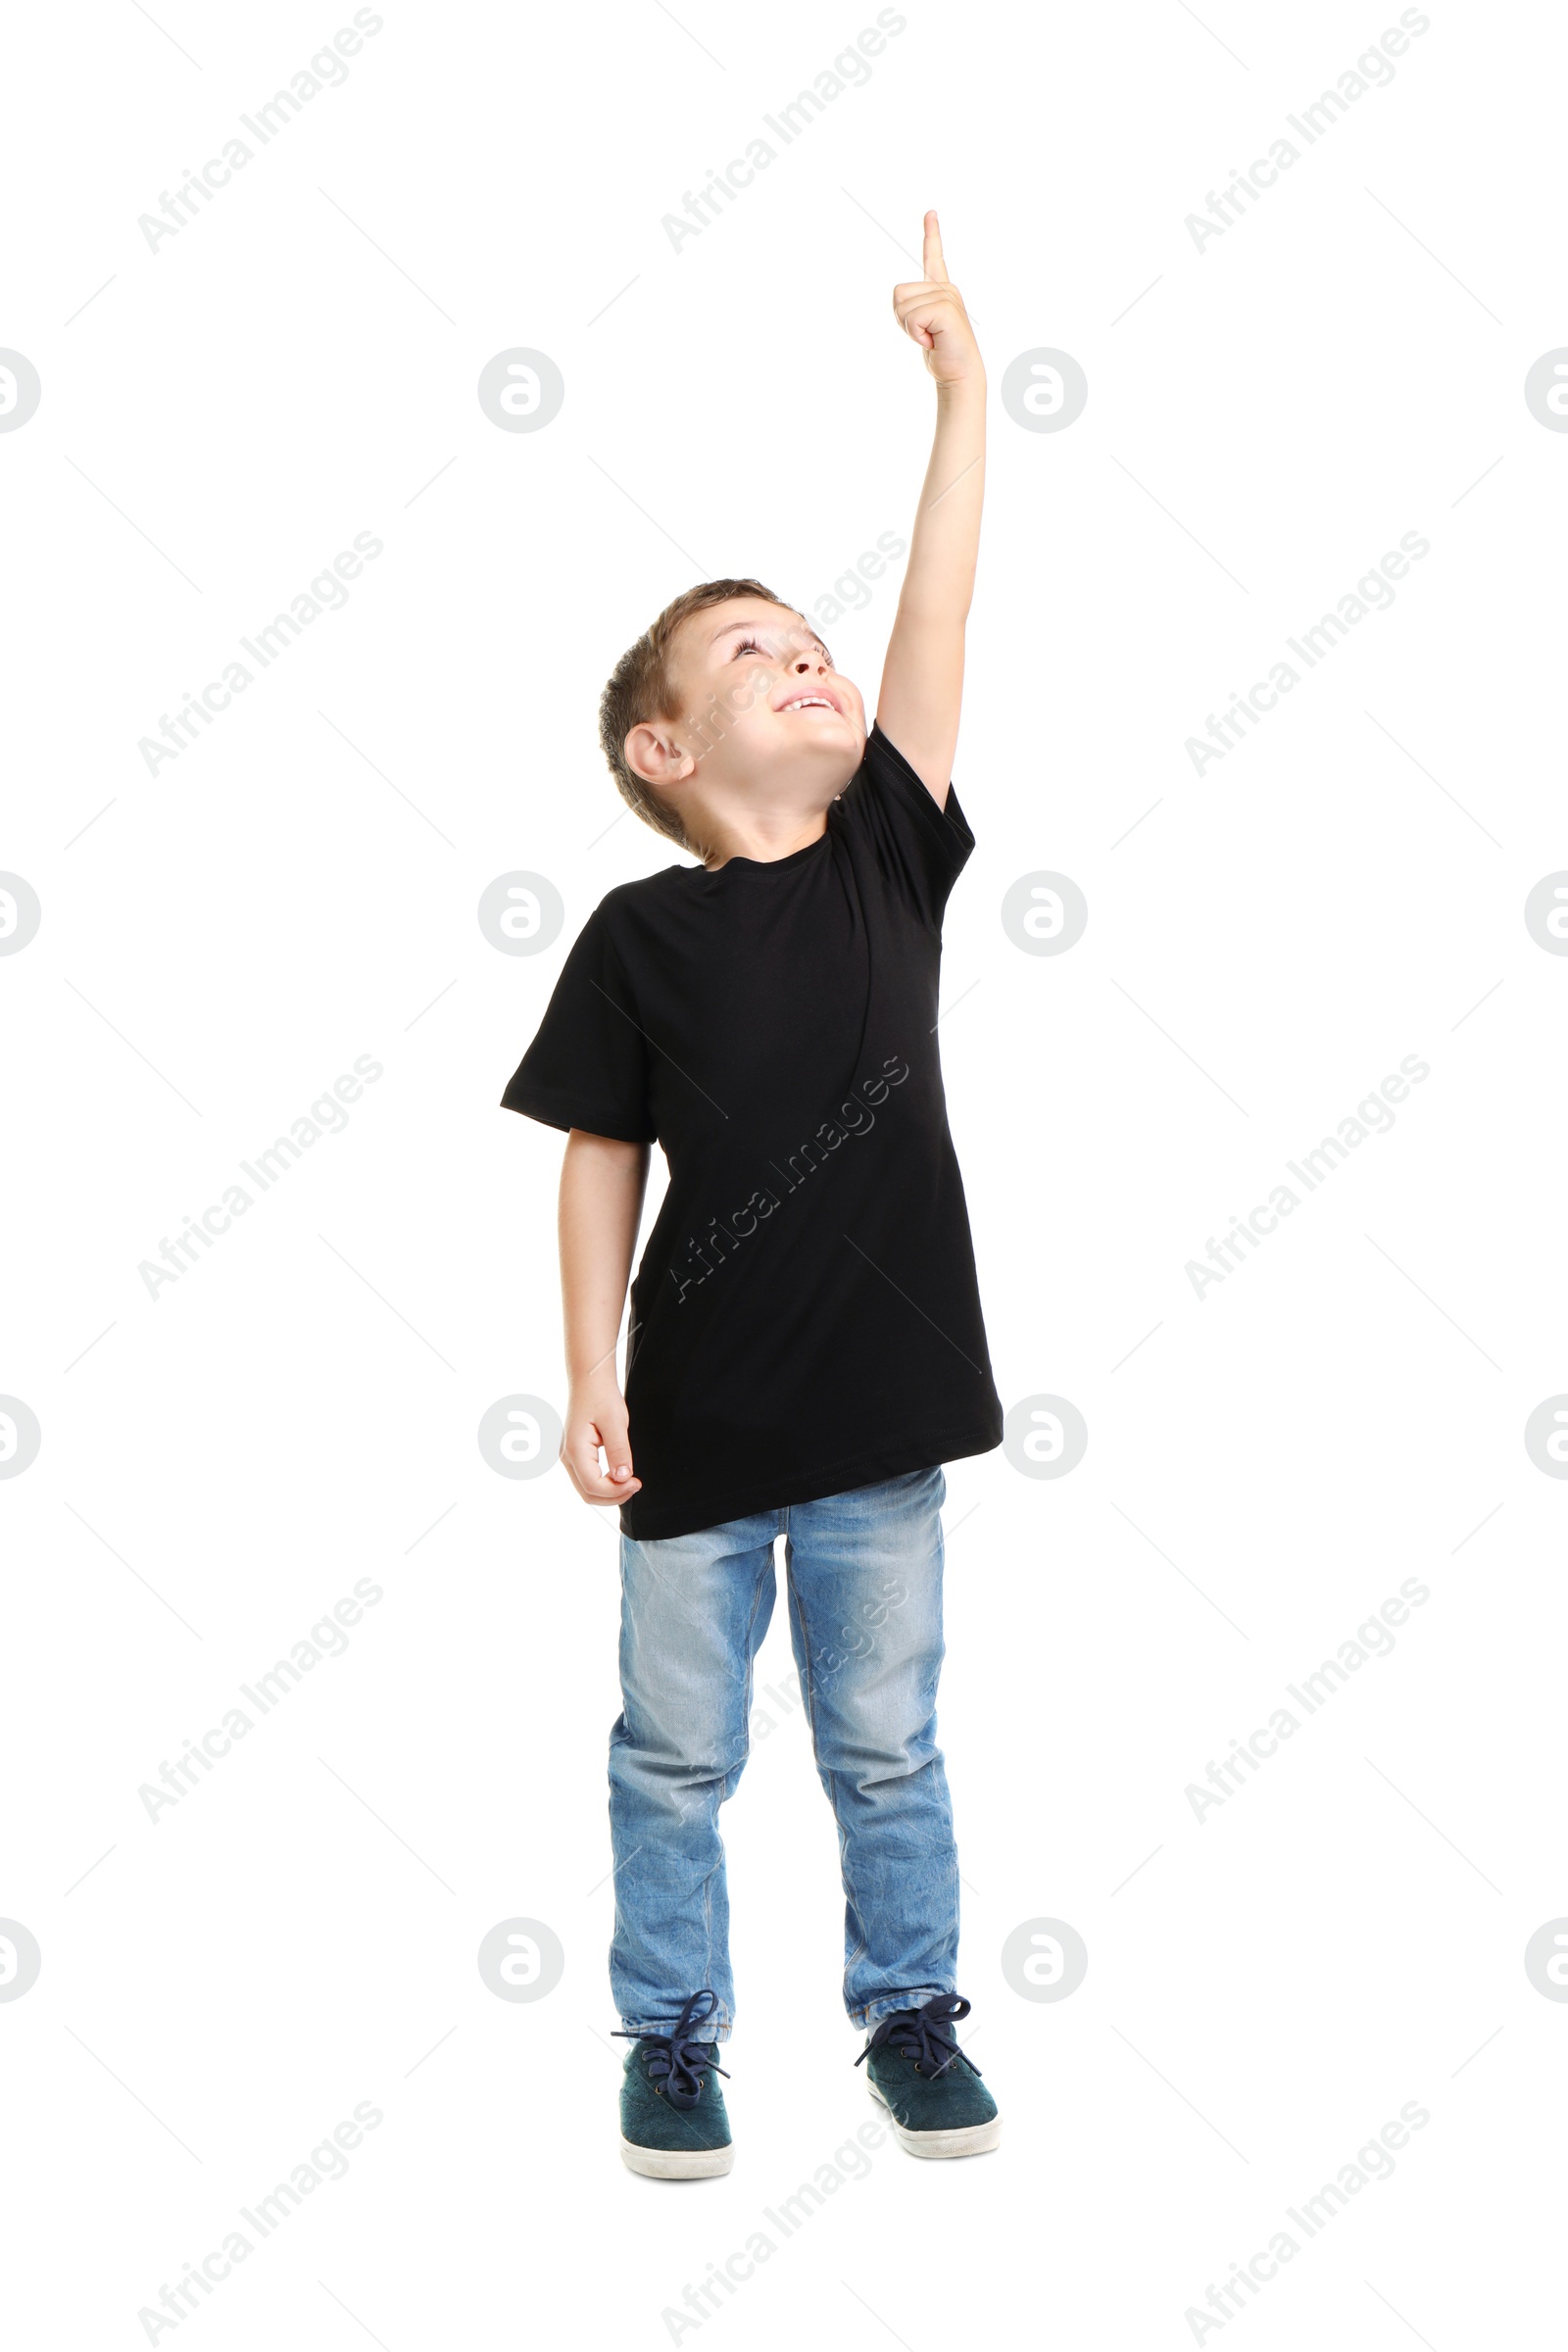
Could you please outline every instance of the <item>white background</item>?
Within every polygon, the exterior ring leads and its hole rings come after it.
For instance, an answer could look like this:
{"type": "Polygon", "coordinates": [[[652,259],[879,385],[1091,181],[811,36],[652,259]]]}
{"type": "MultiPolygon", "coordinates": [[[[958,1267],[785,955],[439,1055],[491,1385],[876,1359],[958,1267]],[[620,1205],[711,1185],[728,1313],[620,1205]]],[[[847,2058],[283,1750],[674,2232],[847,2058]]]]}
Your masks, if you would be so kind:
{"type": "MultiPolygon", "coordinates": [[[[1465,2347],[1526,2341],[1556,2303],[1565,2011],[1526,1980],[1526,1939],[1562,1912],[1563,1488],[1526,1456],[1525,1416],[1563,1388],[1563,961],[1527,935],[1525,894],[1567,861],[1558,719],[1565,441],[1526,409],[1525,371],[1562,342],[1561,24],[1543,9],[1450,7],[1242,220],[1200,251],[1184,223],[1370,46],[1398,10],[1139,0],[1102,11],[914,5],[871,72],[678,254],[660,222],[874,20],[872,8],[388,6],[354,64],[156,253],[136,223],[318,51],[351,11],[96,4],[13,25],[3,164],[11,257],[0,337],[40,370],[39,412],[1,443],[11,679],[1,864],[39,893],[40,932],[0,969],[11,1115],[2,1388],[39,1417],[39,1458],[3,1484],[7,1838],[0,1904],[42,1947],[39,1982],[0,2013],[16,2339],[108,2348],[362,2100],[384,2115],[351,2161],[159,2343],[830,2345],[1190,2344],[1188,2312],[1410,2100],[1431,2122],[1210,2343],[1465,2347]],[[1006,2136],[983,2162],[918,2167],[889,2145],[700,2326],[662,2318],[871,2115],[840,2005],[836,1846],[798,1710],[774,1719],[727,1814],[739,1986],[729,2179],[677,2190],[630,2178],[616,2159],[604,1752],[614,1693],[615,1533],[564,1481],[497,1478],[474,1442],[480,1413],[516,1391],[564,1403],[552,1228],[561,1139],[497,1107],[576,929],[604,891],[669,858],[620,807],[595,748],[596,693],[620,649],[694,578],[750,571],[808,609],[881,532],[907,534],[931,422],[931,387],[888,308],[932,202],[989,360],[993,460],[957,783],[980,842],[949,916],[944,1056],[1002,1397],[1070,1397],[1091,1435],[1070,1477],[1028,1480],[999,1451],[950,1472],[949,1650],[941,1709],[967,1889],[961,1981],[1006,2136]],[[1183,746],[1409,531],[1431,552],[1238,750],[1198,776],[1183,746]],[[1408,1054],[1431,1076],[1239,1270],[1199,1298],[1183,1269],[1408,1054]],[[155,777],[136,747],[363,531],[384,544],[351,592],[155,777]],[[363,1054],[384,1066],[350,1115],[156,1300],[136,1270],[363,1054]],[[1201,1823],[1184,1792],[1411,1576],[1431,1597],[1292,1741],[1201,1823]],[[349,1641],[156,1823],[137,1794],[363,1577],[383,1591],[349,1641]],[[1091,397],[1067,431],[1022,431],[997,397],[1009,359],[1046,345],[1079,359],[1091,397]],[[567,397],[546,430],[500,432],[474,397],[482,365],[512,345],[551,354],[567,397]],[[534,958],[498,955],[475,921],[480,891],[519,867],[555,881],[566,930],[534,958]],[[1037,868],[1072,876],[1091,919],[1068,955],[1022,955],[1000,925],[1003,893],[1037,868]],[[566,1971],[547,1999],[502,2002],[479,1979],[480,1936],[517,1915],[555,1930],[566,1971]],[[1041,1917],[1083,1935],[1089,1976],[1063,2002],[1021,1999],[1001,1971],[1004,1938],[1041,1917]]],[[[829,640],[870,699],[898,592],[893,576],[829,640]]],[[[781,1610],[760,1679],[791,1677],[781,1610]]]]}

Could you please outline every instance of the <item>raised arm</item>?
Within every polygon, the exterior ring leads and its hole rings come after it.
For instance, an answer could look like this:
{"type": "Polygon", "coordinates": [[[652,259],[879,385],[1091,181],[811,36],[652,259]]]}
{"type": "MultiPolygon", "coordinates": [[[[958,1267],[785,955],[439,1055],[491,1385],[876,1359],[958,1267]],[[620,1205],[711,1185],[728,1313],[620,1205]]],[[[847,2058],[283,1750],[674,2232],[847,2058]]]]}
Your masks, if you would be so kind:
{"type": "Polygon", "coordinates": [[[618,1503],[639,1491],[628,1439],[628,1417],[616,1375],[615,1350],[649,1167],[649,1147],[573,1130],[568,1135],[560,1186],[559,1232],[565,1349],[569,1391],[561,1457],[579,1495],[593,1503],[618,1503]],[[601,1446],[607,1456],[606,1473],[598,1465],[601,1446]]]}
{"type": "Polygon", "coordinates": [[[947,277],[936,213],[924,217],[923,281],[897,285],[893,300],[900,324],[922,349],[937,389],[937,430],[911,539],[905,580],[884,667],[877,713],[883,731],[913,767],[940,808],[946,804],[961,708],[965,623],[972,599],[983,502],[986,382],[982,360],[961,297],[947,277]]]}

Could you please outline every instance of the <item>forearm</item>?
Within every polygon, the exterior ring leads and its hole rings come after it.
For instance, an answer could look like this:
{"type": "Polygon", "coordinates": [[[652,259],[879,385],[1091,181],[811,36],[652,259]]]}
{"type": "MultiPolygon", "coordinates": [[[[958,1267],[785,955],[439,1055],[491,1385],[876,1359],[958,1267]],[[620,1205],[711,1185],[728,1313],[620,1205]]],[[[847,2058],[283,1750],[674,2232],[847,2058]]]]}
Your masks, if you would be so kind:
{"type": "Polygon", "coordinates": [[[614,1357],[649,1167],[649,1147],[571,1130],[563,1164],[558,1217],[566,1369],[573,1387],[608,1368],[612,1380],[614,1357]]]}
{"type": "Polygon", "coordinates": [[[922,488],[899,608],[900,615],[921,624],[945,624],[961,629],[972,603],[984,494],[986,431],[986,380],[977,361],[973,371],[956,382],[937,386],[937,419],[930,461],[922,488]]]}

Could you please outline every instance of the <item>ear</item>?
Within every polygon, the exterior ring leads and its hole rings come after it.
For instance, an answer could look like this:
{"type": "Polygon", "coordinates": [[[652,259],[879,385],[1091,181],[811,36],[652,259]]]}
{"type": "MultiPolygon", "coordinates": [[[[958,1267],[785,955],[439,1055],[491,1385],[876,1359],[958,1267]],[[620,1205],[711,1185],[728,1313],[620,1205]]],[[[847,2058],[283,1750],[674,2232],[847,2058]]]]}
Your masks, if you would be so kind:
{"type": "Polygon", "coordinates": [[[694,756],[680,747],[667,725],[657,722],[641,722],[628,732],[623,744],[623,756],[629,768],[643,782],[655,788],[665,788],[684,781],[695,773],[697,763],[694,756]]]}

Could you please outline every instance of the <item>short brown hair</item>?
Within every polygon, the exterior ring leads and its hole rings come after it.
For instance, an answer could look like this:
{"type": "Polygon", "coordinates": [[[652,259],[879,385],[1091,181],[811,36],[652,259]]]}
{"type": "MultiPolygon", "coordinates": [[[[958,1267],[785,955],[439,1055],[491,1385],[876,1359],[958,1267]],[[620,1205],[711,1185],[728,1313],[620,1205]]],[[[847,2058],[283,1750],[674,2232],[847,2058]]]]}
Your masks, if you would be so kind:
{"type": "Polygon", "coordinates": [[[675,691],[667,660],[676,632],[691,614],[737,598],[758,598],[792,612],[796,610],[755,579],[721,579],[688,589],[666,606],[648,629],[618,661],[600,700],[600,737],[605,756],[623,799],[648,825],[698,856],[702,852],[689,839],[673,805],[654,790],[628,766],[623,750],[626,737],[638,723],[676,715],[672,709],[675,691]]]}

